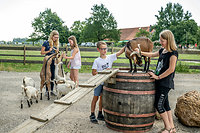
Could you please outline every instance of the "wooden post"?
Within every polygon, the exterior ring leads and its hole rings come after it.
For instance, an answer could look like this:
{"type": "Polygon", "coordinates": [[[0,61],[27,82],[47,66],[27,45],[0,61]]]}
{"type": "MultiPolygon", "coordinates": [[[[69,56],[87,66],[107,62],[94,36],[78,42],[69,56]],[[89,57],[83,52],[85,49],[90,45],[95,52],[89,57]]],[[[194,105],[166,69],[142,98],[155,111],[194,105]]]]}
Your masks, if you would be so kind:
{"type": "Polygon", "coordinates": [[[113,54],[114,50],[113,44],[112,42],[111,50],[111,54],[113,54]]]}
{"type": "Polygon", "coordinates": [[[24,56],[23,63],[25,66],[26,54],[26,46],[24,44],[24,56]]]}

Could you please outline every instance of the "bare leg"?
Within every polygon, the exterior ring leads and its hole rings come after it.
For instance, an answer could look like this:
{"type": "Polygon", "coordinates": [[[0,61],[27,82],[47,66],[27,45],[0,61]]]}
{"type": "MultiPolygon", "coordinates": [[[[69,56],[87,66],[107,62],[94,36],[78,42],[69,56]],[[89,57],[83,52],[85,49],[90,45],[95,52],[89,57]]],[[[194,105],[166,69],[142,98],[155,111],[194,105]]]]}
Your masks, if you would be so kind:
{"type": "Polygon", "coordinates": [[[98,100],[98,96],[94,96],[91,104],[91,112],[94,113],[96,105],[96,103],[98,100]]]}
{"type": "Polygon", "coordinates": [[[74,69],[70,69],[70,78],[73,82],[74,80],[74,69]]]}
{"type": "MultiPolygon", "coordinates": [[[[165,129],[170,130],[171,129],[170,122],[169,121],[167,112],[163,112],[165,113],[161,113],[160,116],[161,116],[165,126],[165,129]]],[[[161,133],[164,133],[168,131],[165,130],[161,133]]]]}
{"type": "Polygon", "coordinates": [[[171,110],[169,111],[167,111],[168,117],[169,122],[171,127],[173,130],[173,132],[177,132],[176,131],[174,124],[171,110]]]}
{"type": "Polygon", "coordinates": [[[74,81],[76,84],[76,88],[79,84],[79,77],[78,79],[79,75],[79,69],[74,69],[74,74],[73,72],[74,76],[74,81]]]}
{"type": "Polygon", "coordinates": [[[99,107],[99,111],[102,111],[102,92],[100,96],[99,107]]]}

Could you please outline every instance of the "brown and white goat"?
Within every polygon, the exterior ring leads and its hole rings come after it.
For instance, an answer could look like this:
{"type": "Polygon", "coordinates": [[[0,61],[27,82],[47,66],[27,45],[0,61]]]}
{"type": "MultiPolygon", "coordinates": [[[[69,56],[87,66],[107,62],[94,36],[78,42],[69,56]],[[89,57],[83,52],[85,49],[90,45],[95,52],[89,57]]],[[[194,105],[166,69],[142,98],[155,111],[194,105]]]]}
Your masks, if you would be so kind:
{"type": "Polygon", "coordinates": [[[48,89],[47,93],[48,101],[50,98],[50,82],[52,82],[51,80],[51,76],[52,74],[51,73],[50,66],[52,62],[52,61],[56,56],[58,53],[55,53],[49,56],[45,56],[43,60],[43,64],[40,74],[41,81],[40,84],[40,94],[41,92],[40,100],[42,100],[42,90],[44,87],[46,85],[48,89]]]}
{"type": "MultiPolygon", "coordinates": [[[[128,59],[129,59],[130,67],[130,71],[128,72],[132,72],[133,68],[132,65],[132,59],[134,62],[134,70],[133,72],[137,72],[136,65],[136,64],[140,66],[142,66],[142,58],[141,51],[146,52],[152,52],[153,50],[153,43],[149,38],[143,37],[138,37],[140,38],[136,38],[132,40],[128,41],[125,49],[125,54],[128,59]],[[135,51],[133,50],[135,49],[138,47],[140,52],[138,53],[135,51]]],[[[144,71],[148,72],[150,63],[150,57],[148,57],[148,61],[147,62],[147,57],[143,56],[144,58],[145,63],[144,67],[144,71]]]]}

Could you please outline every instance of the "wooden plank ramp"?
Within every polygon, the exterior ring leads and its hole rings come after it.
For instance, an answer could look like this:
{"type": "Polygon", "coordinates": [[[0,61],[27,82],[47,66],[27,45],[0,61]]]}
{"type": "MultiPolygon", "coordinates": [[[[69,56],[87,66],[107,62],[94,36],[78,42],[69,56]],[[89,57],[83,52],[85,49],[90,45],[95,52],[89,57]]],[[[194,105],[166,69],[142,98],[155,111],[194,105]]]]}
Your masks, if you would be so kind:
{"type": "Polygon", "coordinates": [[[25,121],[9,132],[12,133],[32,133],[44,126],[51,120],[64,111],[71,106],[76,102],[82,98],[87,94],[93,90],[94,88],[114,75],[118,72],[118,69],[113,69],[108,72],[108,70],[105,70],[100,73],[102,74],[98,74],[94,76],[93,76],[87,81],[83,83],[83,87],[78,87],[75,89],[71,91],[66,95],[58,100],[56,100],[50,105],[42,110],[40,113],[36,114],[32,114],[29,119],[25,121]]]}

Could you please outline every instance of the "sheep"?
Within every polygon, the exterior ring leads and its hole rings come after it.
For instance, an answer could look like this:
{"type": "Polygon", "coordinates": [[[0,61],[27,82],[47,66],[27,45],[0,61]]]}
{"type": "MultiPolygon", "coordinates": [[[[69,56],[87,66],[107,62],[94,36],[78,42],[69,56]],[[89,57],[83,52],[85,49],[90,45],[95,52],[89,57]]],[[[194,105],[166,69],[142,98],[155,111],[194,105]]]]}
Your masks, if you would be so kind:
{"type": "MultiPolygon", "coordinates": [[[[140,66],[142,66],[142,59],[141,52],[137,53],[138,52],[134,51],[135,48],[139,48],[140,51],[147,52],[152,52],[153,50],[153,42],[148,38],[144,37],[140,37],[129,41],[130,42],[127,42],[125,50],[125,54],[126,56],[129,60],[130,66],[130,71],[128,72],[132,72],[133,68],[132,65],[132,59],[134,62],[134,70],[133,72],[137,72],[136,65],[137,63],[140,66]]],[[[147,62],[147,57],[143,56],[144,58],[145,63],[144,67],[144,71],[148,72],[150,63],[150,57],[148,57],[148,61],[147,62]]]]}
{"type": "Polygon", "coordinates": [[[25,86],[30,86],[35,87],[35,82],[32,78],[24,76],[22,81],[24,86],[27,87],[25,86]]]}
{"type": "Polygon", "coordinates": [[[36,103],[38,103],[38,94],[39,92],[35,87],[31,86],[27,86],[21,85],[22,89],[22,94],[23,98],[21,100],[21,110],[23,107],[23,101],[25,97],[29,98],[27,99],[28,107],[32,106],[29,104],[32,104],[32,98],[35,98],[36,99],[36,103]]]}

